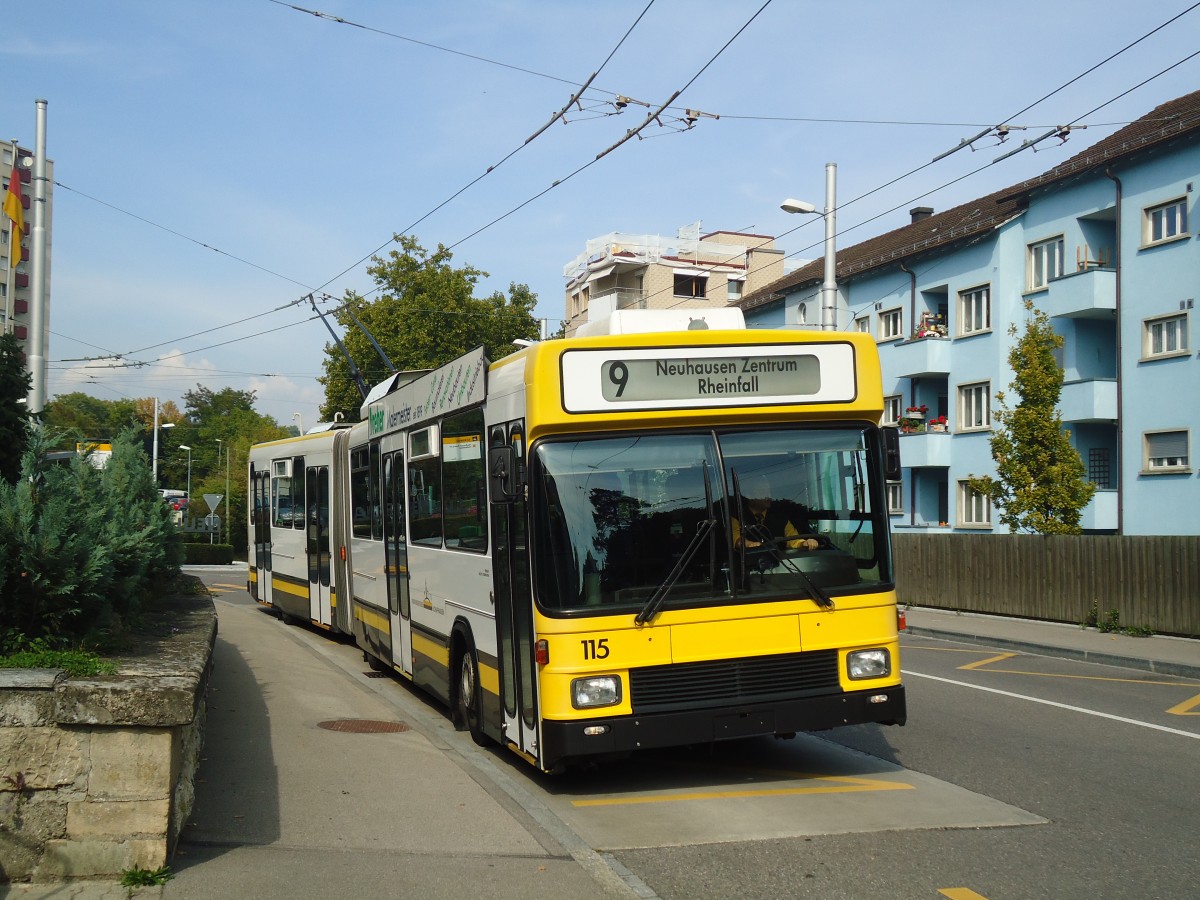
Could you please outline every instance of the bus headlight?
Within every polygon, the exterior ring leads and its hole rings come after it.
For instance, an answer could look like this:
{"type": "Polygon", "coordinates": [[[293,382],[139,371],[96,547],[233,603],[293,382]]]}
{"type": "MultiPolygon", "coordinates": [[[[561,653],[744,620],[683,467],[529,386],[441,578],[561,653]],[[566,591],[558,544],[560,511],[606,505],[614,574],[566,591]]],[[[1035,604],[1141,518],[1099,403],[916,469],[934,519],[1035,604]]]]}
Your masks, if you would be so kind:
{"type": "Polygon", "coordinates": [[[891,674],[890,653],[887,649],[879,648],[875,649],[852,651],[847,656],[847,669],[848,677],[852,680],[872,679],[886,677],[891,674]]]}
{"type": "Polygon", "coordinates": [[[616,705],[621,702],[621,679],[615,675],[602,675],[573,679],[571,683],[571,697],[574,708],[584,709],[616,705]]]}

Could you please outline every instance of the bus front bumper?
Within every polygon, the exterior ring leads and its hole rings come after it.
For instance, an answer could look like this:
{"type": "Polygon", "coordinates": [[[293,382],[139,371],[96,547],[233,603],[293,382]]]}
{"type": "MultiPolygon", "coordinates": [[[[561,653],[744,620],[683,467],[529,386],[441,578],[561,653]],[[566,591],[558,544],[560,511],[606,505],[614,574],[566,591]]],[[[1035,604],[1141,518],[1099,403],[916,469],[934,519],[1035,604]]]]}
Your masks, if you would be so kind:
{"type": "Polygon", "coordinates": [[[646,749],[695,744],[763,735],[785,735],[869,723],[904,725],[906,721],[905,687],[898,685],[879,689],[736,706],[570,721],[545,720],[542,727],[542,760],[546,768],[567,760],[646,749]]]}

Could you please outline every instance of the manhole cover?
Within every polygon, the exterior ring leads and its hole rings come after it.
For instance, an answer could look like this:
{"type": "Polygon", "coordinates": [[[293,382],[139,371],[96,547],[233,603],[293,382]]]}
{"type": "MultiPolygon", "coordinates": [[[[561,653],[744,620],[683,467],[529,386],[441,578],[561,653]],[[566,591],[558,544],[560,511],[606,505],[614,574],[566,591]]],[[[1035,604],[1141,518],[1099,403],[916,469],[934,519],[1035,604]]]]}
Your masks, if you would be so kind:
{"type": "Polygon", "coordinates": [[[411,729],[406,723],[376,720],[356,719],[340,719],[338,720],[329,720],[318,723],[318,727],[323,729],[337,732],[361,734],[396,733],[406,732],[411,729]]]}

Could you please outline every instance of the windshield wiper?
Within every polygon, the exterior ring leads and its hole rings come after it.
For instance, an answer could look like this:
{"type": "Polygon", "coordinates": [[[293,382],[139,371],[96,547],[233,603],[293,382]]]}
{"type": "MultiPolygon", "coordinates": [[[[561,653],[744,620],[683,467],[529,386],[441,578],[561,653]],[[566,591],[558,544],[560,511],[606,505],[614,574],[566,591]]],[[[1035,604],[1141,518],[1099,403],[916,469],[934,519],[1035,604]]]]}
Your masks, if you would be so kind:
{"type": "Polygon", "coordinates": [[[675,565],[664,581],[659,586],[635,618],[635,625],[640,626],[645,624],[658,612],[681,575],[696,554],[706,537],[715,525],[715,519],[709,473],[706,462],[703,469],[706,503],[707,518],[699,523],[695,534],[675,565]]]}
{"type": "Polygon", "coordinates": [[[834,600],[809,577],[795,562],[784,555],[765,527],[756,523],[752,523],[747,527],[743,529],[743,534],[748,534],[758,541],[777,562],[791,573],[797,575],[805,585],[811,596],[819,606],[828,609],[834,608],[834,600]]]}

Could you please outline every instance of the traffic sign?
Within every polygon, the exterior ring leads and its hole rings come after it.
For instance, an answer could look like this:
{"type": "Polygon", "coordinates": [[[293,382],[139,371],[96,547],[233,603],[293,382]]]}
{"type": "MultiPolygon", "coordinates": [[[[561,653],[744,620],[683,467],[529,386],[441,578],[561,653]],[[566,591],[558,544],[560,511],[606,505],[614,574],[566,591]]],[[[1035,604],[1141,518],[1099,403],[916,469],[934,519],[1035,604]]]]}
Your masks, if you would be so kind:
{"type": "Polygon", "coordinates": [[[204,494],[203,497],[209,508],[210,512],[215,512],[222,500],[224,495],[222,494],[204,494]]]}

